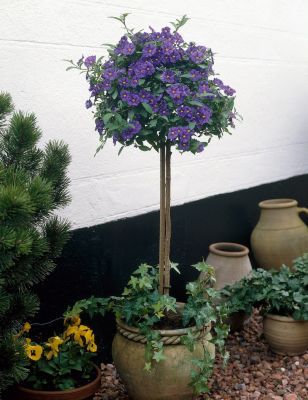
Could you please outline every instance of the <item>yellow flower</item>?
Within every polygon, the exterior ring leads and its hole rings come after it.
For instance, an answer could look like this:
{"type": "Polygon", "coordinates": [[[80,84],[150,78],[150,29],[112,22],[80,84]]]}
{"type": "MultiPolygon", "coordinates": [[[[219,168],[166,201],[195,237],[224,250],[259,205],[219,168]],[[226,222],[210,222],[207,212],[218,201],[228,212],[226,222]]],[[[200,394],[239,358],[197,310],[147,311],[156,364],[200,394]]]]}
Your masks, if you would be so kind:
{"type": "Polygon", "coordinates": [[[34,361],[38,361],[41,358],[43,350],[42,346],[35,344],[36,345],[31,345],[28,340],[28,344],[25,346],[25,350],[28,357],[29,358],[34,361]]]}
{"type": "Polygon", "coordinates": [[[97,346],[95,342],[93,341],[92,341],[88,344],[87,349],[88,351],[92,352],[96,352],[97,350],[97,346]]]}
{"type": "Polygon", "coordinates": [[[80,345],[81,347],[85,347],[84,346],[92,341],[94,337],[93,332],[90,328],[84,325],[79,325],[81,326],[69,326],[65,332],[64,333],[64,338],[72,337],[74,341],[80,345]]]}
{"type": "Polygon", "coordinates": [[[28,322],[26,322],[23,326],[21,330],[19,331],[20,332],[13,337],[17,338],[21,337],[24,333],[28,333],[29,332],[31,328],[31,324],[28,322]]]}
{"type": "Polygon", "coordinates": [[[28,322],[26,322],[23,327],[22,329],[23,333],[27,333],[29,332],[31,328],[31,324],[28,322]]]}
{"type": "Polygon", "coordinates": [[[80,315],[75,315],[77,316],[71,316],[64,319],[64,324],[67,325],[75,326],[79,326],[81,322],[81,320],[79,316],[80,315]]]}
{"type": "Polygon", "coordinates": [[[46,347],[47,347],[50,349],[44,353],[47,359],[48,360],[49,360],[53,357],[57,357],[59,352],[59,345],[61,345],[64,341],[59,336],[55,336],[48,339],[48,343],[46,343],[46,347]]]}

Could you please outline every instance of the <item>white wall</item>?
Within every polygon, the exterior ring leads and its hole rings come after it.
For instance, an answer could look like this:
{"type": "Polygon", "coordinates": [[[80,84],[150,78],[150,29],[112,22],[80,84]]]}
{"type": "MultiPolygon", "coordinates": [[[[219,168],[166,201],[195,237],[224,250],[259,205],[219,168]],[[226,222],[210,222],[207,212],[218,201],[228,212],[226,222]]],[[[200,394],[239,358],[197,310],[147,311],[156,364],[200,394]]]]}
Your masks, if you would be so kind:
{"type": "Polygon", "coordinates": [[[129,23],[137,28],[146,28],[149,24],[158,29],[185,13],[192,19],[181,32],[185,38],[211,47],[216,54],[216,70],[225,82],[237,89],[237,108],[244,118],[244,122],[238,125],[233,135],[213,141],[205,152],[197,156],[175,154],[173,161],[173,204],[179,204],[220,193],[241,189],[308,172],[308,2],[304,0],[160,0],[153,1],[131,0],[0,0],[0,89],[8,91],[13,95],[17,108],[35,112],[46,139],[63,139],[69,143],[73,159],[70,169],[72,204],[62,213],[73,222],[74,228],[93,225],[120,218],[147,212],[158,208],[159,196],[159,181],[158,158],[157,153],[143,153],[133,149],[124,150],[119,158],[116,149],[110,144],[94,158],[98,140],[90,113],[83,106],[88,94],[86,81],[76,71],[66,72],[63,59],[79,59],[80,55],[105,54],[101,43],[117,41],[122,32],[117,22],[106,17],[130,11],[129,23]]]}

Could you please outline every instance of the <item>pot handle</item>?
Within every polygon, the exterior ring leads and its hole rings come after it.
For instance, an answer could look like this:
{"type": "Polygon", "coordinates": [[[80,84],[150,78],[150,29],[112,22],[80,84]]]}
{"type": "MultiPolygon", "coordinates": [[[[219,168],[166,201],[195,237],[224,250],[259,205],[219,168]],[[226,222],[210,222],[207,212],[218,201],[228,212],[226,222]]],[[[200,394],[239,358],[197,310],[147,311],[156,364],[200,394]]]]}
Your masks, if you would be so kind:
{"type": "Polygon", "coordinates": [[[304,212],[308,214],[308,208],[302,207],[297,207],[298,214],[299,213],[304,212]]]}

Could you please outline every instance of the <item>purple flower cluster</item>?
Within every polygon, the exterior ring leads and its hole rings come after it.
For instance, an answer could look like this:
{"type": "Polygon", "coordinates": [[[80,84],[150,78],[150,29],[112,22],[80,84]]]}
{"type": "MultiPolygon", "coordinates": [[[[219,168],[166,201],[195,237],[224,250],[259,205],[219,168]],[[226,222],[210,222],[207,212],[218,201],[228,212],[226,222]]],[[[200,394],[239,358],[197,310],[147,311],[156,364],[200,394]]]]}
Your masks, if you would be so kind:
{"type": "Polygon", "coordinates": [[[130,122],[130,126],[123,131],[121,136],[124,141],[127,141],[131,139],[137,134],[139,133],[142,128],[142,127],[139,121],[137,120],[133,120],[135,121],[130,122]]]}
{"type": "Polygon", "coordinates": [[[177,83],[170,86],[166,89],[166,91],[172,99],[173,100],[175,104],[181,104],[184,102],[185,98],[191,94],[191,92],[188,86],[184,84],[178,83],[177,83]]]}
{"type": "Polygon", "coordinates": [[[114,143],[129,144],[133,143],[138,147],[145,141],[148,145],[154,142],[159,148],[161,137],[159,132],[166,131],[166,138],[181,151],[203,152],[206,143],[198,140],[204,134],[209,137],[217,120],[219,129],[234,125],[233,119],[237,116],[233,111],[231,103],[226,101],[227,97],[234,95],[235,90],[225,84],[218,78],[210,79],[214,73],[212,69],[213,64],[211,51],[204,46],[199,46],[194,43],[185,43],[180,34],[165,26],[159,33],[150,27],[150,32],[141,32],[122,36],[120,40],[114,49],[109,49],[110,58],[105,62],[96,61],[96,56],[90,56],[79,62],[87,68],[86,75],[90,83],[91,98],[86,101],[86,109],[95,105],[99,111],[99,116],[104,108],[107,113],[114,114],[115,119],[120,125],[115,125],[113,117],[104,119],[106,123],[96,118],[96,130],[101,134],[108,133],[108,137],[113,137],[114,143]],[[219,119],[219,113],[213,110],[224,109],[224,115],[229,115],[226,122],[226,117],[219,119]],[[138,134],[143,128],[145,130],[142,135],[138,134]],[[227,126],[221,127],[221,120],[227,126]]]}
{"type": "Polygon", "coordinates": [[[232,96],[237,92],[234,89],[229,86],[225,85],[224,84],[220,79],[216,78],[214,78],[213,81],[214,84],[219,88],[224,91],[224,93],[228,96],[232,96]]]}
{"type": "Polygon", "coordinates": [[[118,45],[115,50],[115,54],[120,55],[126,55],[126,56],[134,54],[135,50],[135,46],[133,43],[129,42],[127,36],[123,36],[120,40],[120,41],[118,45]]]}

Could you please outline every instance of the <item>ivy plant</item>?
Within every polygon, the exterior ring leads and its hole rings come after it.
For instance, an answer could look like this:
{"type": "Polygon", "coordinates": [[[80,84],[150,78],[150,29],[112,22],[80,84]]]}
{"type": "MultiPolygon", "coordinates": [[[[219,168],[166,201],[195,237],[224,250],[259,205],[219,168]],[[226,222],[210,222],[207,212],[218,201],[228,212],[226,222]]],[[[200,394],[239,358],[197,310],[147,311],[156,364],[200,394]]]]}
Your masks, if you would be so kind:
{"type": "MultiPolygon", "coordinates": [[[[137,327],[146,338],[145,355],[145,370],[150,371],[154,363],[165,360],[164,347],[159,330],[168,315],[177,313],[181,314],[181,328],[188,327],[188,333],[182,339],[183,343],[192,353],[201,336],[196,334],[196,329],[203,334],[207,333],[207,327],[211,324],[212,339],[208,340],[214,344],[221,354],[225,363],[228,358],[228,354],[225,350],[224,345],[229,329],[225,322],[227,315],[227,307],[219,302],[219,292],[212,287],[215,280],[213,268],[202,261],[192,266],[203,274],[203,278],[196,281],[187,283],[186,288],[188,297],[182,311],[179,313],[178,305],[175,298],[169,295],[159,294],[159,272],[158,268],[145,264],[141,264],[131,277],[121,296],[112,296],[108,298],[101,298],[93,297],[79,301],[65,313],[65,317],[76,318],[83,312],[87,312],[92,317],[96,314],[104,315],[108,311],[113,312],[116,317],[130,326],[137,327]]],[[[207,383],[214,366],[214,359],[205,347],[202,358],[192,360],[191,384],[197,394],[209,392],[207,383]]]]}
{"type": "Polygon", "coordinates": [[[260,269],[254,270],[251,274],[235,284],[224,288],[221,294],[227,298],[227,302],[229,307],[232,312],[243,311],[249,315],[254,307],[260,307],[262,313],[267,314],[269,313],[284,316],[290,316],[297,320],[308,320],[308,254],[304,254],[303,256],[296,259],[291,269],[284,265],[278,270],[266,270],[260,269]]]}

